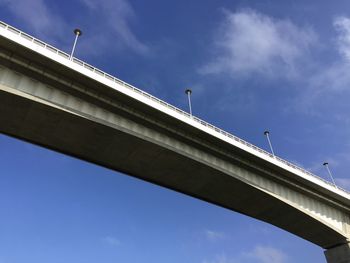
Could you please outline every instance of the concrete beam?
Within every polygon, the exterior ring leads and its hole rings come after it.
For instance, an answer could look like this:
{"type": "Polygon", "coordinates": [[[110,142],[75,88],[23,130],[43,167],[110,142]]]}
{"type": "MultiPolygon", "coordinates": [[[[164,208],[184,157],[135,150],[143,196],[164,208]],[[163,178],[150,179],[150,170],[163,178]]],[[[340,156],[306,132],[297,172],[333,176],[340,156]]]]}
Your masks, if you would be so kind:
{"type": "Polygon", "coordinates": [[[347,244],[343,244],[327,250],[326,249],[325,254],[327,261],[327,263],[349,263],[350,261],[350,245],[348,242],[347,244]]]}

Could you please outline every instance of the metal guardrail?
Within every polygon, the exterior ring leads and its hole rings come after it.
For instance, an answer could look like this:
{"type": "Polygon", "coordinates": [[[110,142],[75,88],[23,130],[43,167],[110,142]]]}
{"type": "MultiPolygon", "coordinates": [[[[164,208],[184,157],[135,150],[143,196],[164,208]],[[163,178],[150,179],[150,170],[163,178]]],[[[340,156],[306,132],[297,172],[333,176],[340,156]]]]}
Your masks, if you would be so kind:
{"type": "MultiPolygon", "coordinates": [[[[350,192],[344,189],[334,185],[334,184],[292,163],[277,156],[274,156],[270,153],[246,141],[223,130],[180,109],[168,103],[121,80],[95,67],[76,58],[73,58],[72,61],[77,64],[93,72],[123,86],[128,89],[133,91],[172,110],[189,118],[202,125],[203,126],[223,135],[252,149],[258,152],[263,154],[272,159],[277,160],[282,163],[305,174],[309,175],[335,188],[343,191],[350,194],[350,192]]],[[[70,59],[70,55],[36,38],[1,21],[0,22],[0,28],[3,28],[14,34],[18,35],[31,42],[56,54],[69,60],[70,59]]]]}

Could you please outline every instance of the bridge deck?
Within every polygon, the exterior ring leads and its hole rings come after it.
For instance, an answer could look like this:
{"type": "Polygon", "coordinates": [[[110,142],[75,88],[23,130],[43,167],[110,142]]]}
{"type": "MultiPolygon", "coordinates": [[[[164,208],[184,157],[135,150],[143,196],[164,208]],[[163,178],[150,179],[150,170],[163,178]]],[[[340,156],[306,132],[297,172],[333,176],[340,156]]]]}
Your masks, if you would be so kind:
{"type": "Polygon", "coordinates": [[[117,78],[76,58],[70,59],[70,55],[65,52],[60,50],[1,21],[0,22],[0,35],[23,46],[57,62],[69,68],[112,88],[118,91],[169,115],[226,142],[233,145],[258,157],[297,175],[331,191],[350,199],[350,192],[339,187],[335,187],[332,183],[290,162],[272,154],[234,135],[229,133],[174,106],[117,78]]]}

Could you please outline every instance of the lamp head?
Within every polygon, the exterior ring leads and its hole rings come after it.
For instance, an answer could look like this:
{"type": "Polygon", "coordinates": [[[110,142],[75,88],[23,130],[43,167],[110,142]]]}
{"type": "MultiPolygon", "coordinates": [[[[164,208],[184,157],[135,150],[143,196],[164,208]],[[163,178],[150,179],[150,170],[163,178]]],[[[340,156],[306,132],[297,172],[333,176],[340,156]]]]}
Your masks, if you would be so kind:
{"type": "Polygon", "coordinates": [[[191,95],[192,91],[191,89],[186,89],[185,92],[187,95],[191,95]]]}
{"type": "Polygon", "coordinates": [[[77,28],[78,29],[76,29],[73,31],[75,35],[80,36],[82,35],[82,31],[81,30],[77,28]]]}

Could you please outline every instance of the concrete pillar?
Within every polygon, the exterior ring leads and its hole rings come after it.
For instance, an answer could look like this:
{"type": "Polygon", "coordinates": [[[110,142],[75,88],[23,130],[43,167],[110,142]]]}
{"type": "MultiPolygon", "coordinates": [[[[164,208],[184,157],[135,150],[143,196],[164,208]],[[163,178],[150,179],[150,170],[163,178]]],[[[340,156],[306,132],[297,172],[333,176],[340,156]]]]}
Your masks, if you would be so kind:
{"type": "Polygon", "coordinates": [[[350,263],[350,244],[348,243],[346,244],[340,245],[333,248],[329,249],[324,252],[327,260],[327,263],[350,263]]]}

